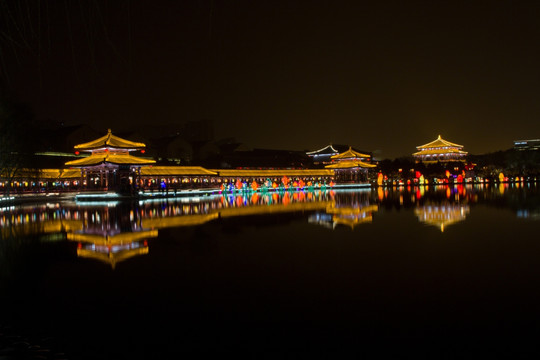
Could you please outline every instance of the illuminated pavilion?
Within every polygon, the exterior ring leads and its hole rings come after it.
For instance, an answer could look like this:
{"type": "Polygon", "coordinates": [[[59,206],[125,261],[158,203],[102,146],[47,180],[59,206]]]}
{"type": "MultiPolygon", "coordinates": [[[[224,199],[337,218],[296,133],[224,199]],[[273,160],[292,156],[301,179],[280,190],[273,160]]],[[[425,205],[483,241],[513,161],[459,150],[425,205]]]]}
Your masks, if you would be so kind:
{"type": "Polygon", "coordinates": [[[137,184],[141,174],[141,167],[152,165],[156,161],[131,155],[130,152],[144,149],[147,146],[143,143],[126,140],[112,134],[111,129],[108,129],[108,133],[102,137],[92,141],[74,146],[76,151],[86,152],[90,152],[90,156],[76,160],[65,162],[66,166],[81,168],[81,180],[82,184],[86,184],[88,188],[103,188],[107,189],[111,188],[123,191],[131,189],[131,184],[137,184]]]}
{"type": "Polygon", "coordinates": [[[331,156],[332,163],[330,165],[326,165],[325,168],[334,170],[335,181],[342,183],[355,183],[366,182],[368,179],[367,175],[368,173],[368,169],[377,167],[376,165],[363,161],[365,159],[370,159],[369,155],[360,153],[349,147],[348,150],[342,153],[331,156]]]}
{"type": "Polygon", "coordinates": [[[418,152],[412,154],[417,162],[429,163],[444,162],[464,162],[465,158],[468,153],[462,150],[463,145],[456,144],[443,139],[439,135],[437,139],[424,145],[418,146],[417,147],[418,152]]]}
{"type": "MultiPolygon", "coordinates": [[[[318,150],[307,152],[306,151],[306,155],[310,157],[314,165],[322,164],[327,165],[332,163],[332,157],[348,150],[348,149],[352,149],[358,153],[364,153],[347,145],[335,144],[330,144],[318,150]]],[[[366,162],[371,161],[371,155],[367,154],[362,154],[366,157],[361,157],[360,160],[366,162]]]]}

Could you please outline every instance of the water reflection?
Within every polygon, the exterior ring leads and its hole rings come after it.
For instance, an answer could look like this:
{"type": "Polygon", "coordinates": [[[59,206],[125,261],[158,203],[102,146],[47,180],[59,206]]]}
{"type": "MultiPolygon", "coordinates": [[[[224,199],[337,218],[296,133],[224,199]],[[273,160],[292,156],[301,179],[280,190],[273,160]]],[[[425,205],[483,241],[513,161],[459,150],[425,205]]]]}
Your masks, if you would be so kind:
{"type": "Polygon", "coordinates": [[[540,218],[540,194],[536,185],[526,184],[519,187],[506,184],[474,186],[434,186],[391,188],[379,188],[361,191],[322,191],[300,192],[286,191],[267,193],[249,191],[212,197],[120,203],[79,203],[71,202],[0,208],[0,233],[3,239],[17,239],[27,237],[52,240],[67,240],[75,244],[78,257],[95,259],[107,263],[113,268],[120,262],[149,252],[148,240],[158,237],[160,229],[175,227],[197,226],[214,221],[224,221],[229,218],[295,213],[302,213],[310,224],[323,226],[330,229],[347,228],[353,229],[371,223],[376,213],[406,209],[411,209],[419,221],[430,226],[436,226],[442,232],[450,225],[465,221],[476,204],[509,208],[520,218],[536,220],[540,218]]]}
{"type": "Polygon", "coordinates": [[[332,202],[323,211],[319,211],[308,217],[308,222],[314,224],[320,225],[330,229],[335,229],[339,226],[345,226],[353,229],[358,225],[372,222],[373,213],[378,210],[378,205],[374,204],[370,204],[370,192],[341,192],[334,194],[332,202]]]}
{"type": "Polygon", "coordinates": [[[86,258],[90,258],[98,260],[108,264],[114,269],[117,263],[138,255],[143,255],[148,253],[148,238],[154,238],[158,236],[158,230],[142,230],[142,231],[111,234],[105,233],[95,233],[82,231],[67,234],[67,239],[78,243],[77,250],[77,256],[86,258]]]}
{"type": "Polygon", "coordinates": [[[443,204],[436,204],[424,205],[417,207],[414,211],[419,220],[420,221],[428,225],[436,226],[442,232],[444,232],[445,228],[452,224],[465,220],[466,216],[470,210],[469,206],[467,205],[445,203],[443,204]]]}
{"type": "MultiPolygon", "coordinates": [[[[332,212],[339,212],[338,216],[344,216],[343,211],[335,202],[335,193],[331,191],[314,191],[312,192],[278,192],[262,194],[255,192],[250,192],[233,195],[199,198],[120,203],[116,202],[98,203],[77,203],[71,202],[7,208],[0,210],[0,226],[2,239],[19,239],[25,237],[35,237],[42,240],[44,235],[50,239],[71,241],[77,244],[77,253],[79,257],[94,259],[108,264],[114,269],[120,261],[149,253],[148,239],[156,238],[160,229],[174,227],[195,226],[219,219],[256,215],[319,211],[327,209],[332,212]]],[[[365,193],[363,202],[368,202],[368,193],[365,193]]],[[[357,213],[353,216],[360,218],[361,214],[357,213]]]]}

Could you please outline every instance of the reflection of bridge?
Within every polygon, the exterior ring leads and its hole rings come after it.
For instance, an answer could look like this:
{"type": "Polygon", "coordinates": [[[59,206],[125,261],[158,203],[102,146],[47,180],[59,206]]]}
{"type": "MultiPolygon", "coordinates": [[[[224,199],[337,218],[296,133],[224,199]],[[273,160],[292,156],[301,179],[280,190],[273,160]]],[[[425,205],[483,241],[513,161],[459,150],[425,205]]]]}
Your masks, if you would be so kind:
{"type": "Polygon", "coordinates": [[[21,237],[39,234],[53,234],[58,233],[78,231],[83,228],[83,223],[79,220],[59,219],[57,220],[51,220],[36,222],[30,222],[15,224],[9,223],[1,227],[0,232],[1,238],[3,239],[11,237],[21,237]]]}
{"type": "Polygon", "coordinates": [[[108,263],[114,268],[118,262],[140,255],[148,253],[147,239],[158,237],[158,229],[200,225],[219,219],[247,216],[268,215],[286,213],[311,212],[326,213],[330,215],[334,224],[343,224],[352,227],[358,224],[371,221],[371,213],[377,210],[377,206],[366,206],[368,194],[356,195],[347,200],[342,196],[331,191],[313,193],[289,192],[247,197],[214,197],[191,202],[178,201],[166,202],[115,203],[108,206],[69,206],[51,205],[35,208],[18,209],[19,213],[0,213],[0,228],[2,237],[32,236],[46,234],[59,234],[61,238],[78,243],[77,248],[78,256],[96,259],[108,263]]]}
{"type": "Polygon", "coordinates": [[[258,205],[253,205],[242,207],[234,207],[211,210],[207,214],[193,215],[183,215],[166,217],[146,218],[141,221],[142,228],[157,229],[162,228],[199,225],[218,218],[225,218],[241,216],[263,215],[294,212],[313,211],[325,209],[329,205],[333,203],[332,201],[318,201],[316,202],[301,202],[288,204],[258,205]]]}
{"type": "Polygon", "coordinates": [[[415,214],[421,222],[438,227],[442,233],[446,229],[444,228],[455,223],[465,220],[466,216],[470,210],[468,205],[453,204],[449,204],[432,205],[428,205],[417,207],[415,210],[415,214]]]}

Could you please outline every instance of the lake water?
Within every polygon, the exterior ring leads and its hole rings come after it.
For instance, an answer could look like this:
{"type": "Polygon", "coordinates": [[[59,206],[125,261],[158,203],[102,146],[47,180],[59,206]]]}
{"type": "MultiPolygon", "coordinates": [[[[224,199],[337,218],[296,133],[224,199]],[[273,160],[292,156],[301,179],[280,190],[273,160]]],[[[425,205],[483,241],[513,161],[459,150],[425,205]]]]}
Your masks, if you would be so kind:
{"type": "Polygon", "coordinates": [[[189,358],[229,352],[238,357],[266,358],[345,357],[412,357],[449,358],[484,355],[539,356],[538,339],[540,332],[540,191],[536,184],[495,185],[364,190],[357,192],[276,193],[123,203],[54,203],[1,208],[0,213],[1,242],[0,247],[1,292],[0,343],[6,348],[18,336],[43,349],[43,357],[78,359],[112,359],[157,358],[185,355],[189,358]]]}

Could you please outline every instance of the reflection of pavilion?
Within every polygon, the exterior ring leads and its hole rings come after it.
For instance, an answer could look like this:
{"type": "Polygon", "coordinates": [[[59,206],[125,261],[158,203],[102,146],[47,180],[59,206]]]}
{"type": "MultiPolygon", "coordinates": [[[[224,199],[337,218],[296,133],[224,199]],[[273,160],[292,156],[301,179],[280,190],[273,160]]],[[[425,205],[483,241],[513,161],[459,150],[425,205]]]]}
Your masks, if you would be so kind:
{"type": "Polygon", "coordinates": [[[136,212],[121,207],[107,207],[95,209],[90,209],[85,212],[81,219],[82,225],[80,229],[76,231],[67,232],[67,240],[78,242],[77,255],[81,257],[96,259],[109,264],[114,269],[117,263],[136,256],[148,253],[148,247],[146,239],[150,238],[154,238],[158,236],[158,230],[143,228],[136,212]]]}
{"type": "Polygon", "coordinates": [[[334,203],[327,205],[325,213],[317,213],[308,217],[308,222],[321,225],[328,228],[333,229],[340,225],[344,225],[354,229],[354,227],[360,224],[372,222],[372,214],[378,210],[378,205],[350,206],[339,206],[334,203]]]}
{"type": "Polygon", "coordinates": [[[116,264],[129,258],[148,253],[148,246],[146,240],[148,238],[154,238],[158,236],[158,230],[150,230],[144,231],[124,233],[97,235],[99,234],[77,233],[71,233],[67,234],[68,240],[76,241],[79,243],[77,251],[77,256],[88,258],[92,258],[110,264],[114,270],[116,264]]]}
{"type": "Polygon", "coordinates": [[[415,214],[421,222],[438,227],[443,233],[446,226],[465,220],[467,214],[469,213],[470,209],[468,205],[452,204],[441,204],[437,205],[426,205],[415,208],[415,214]]]}

